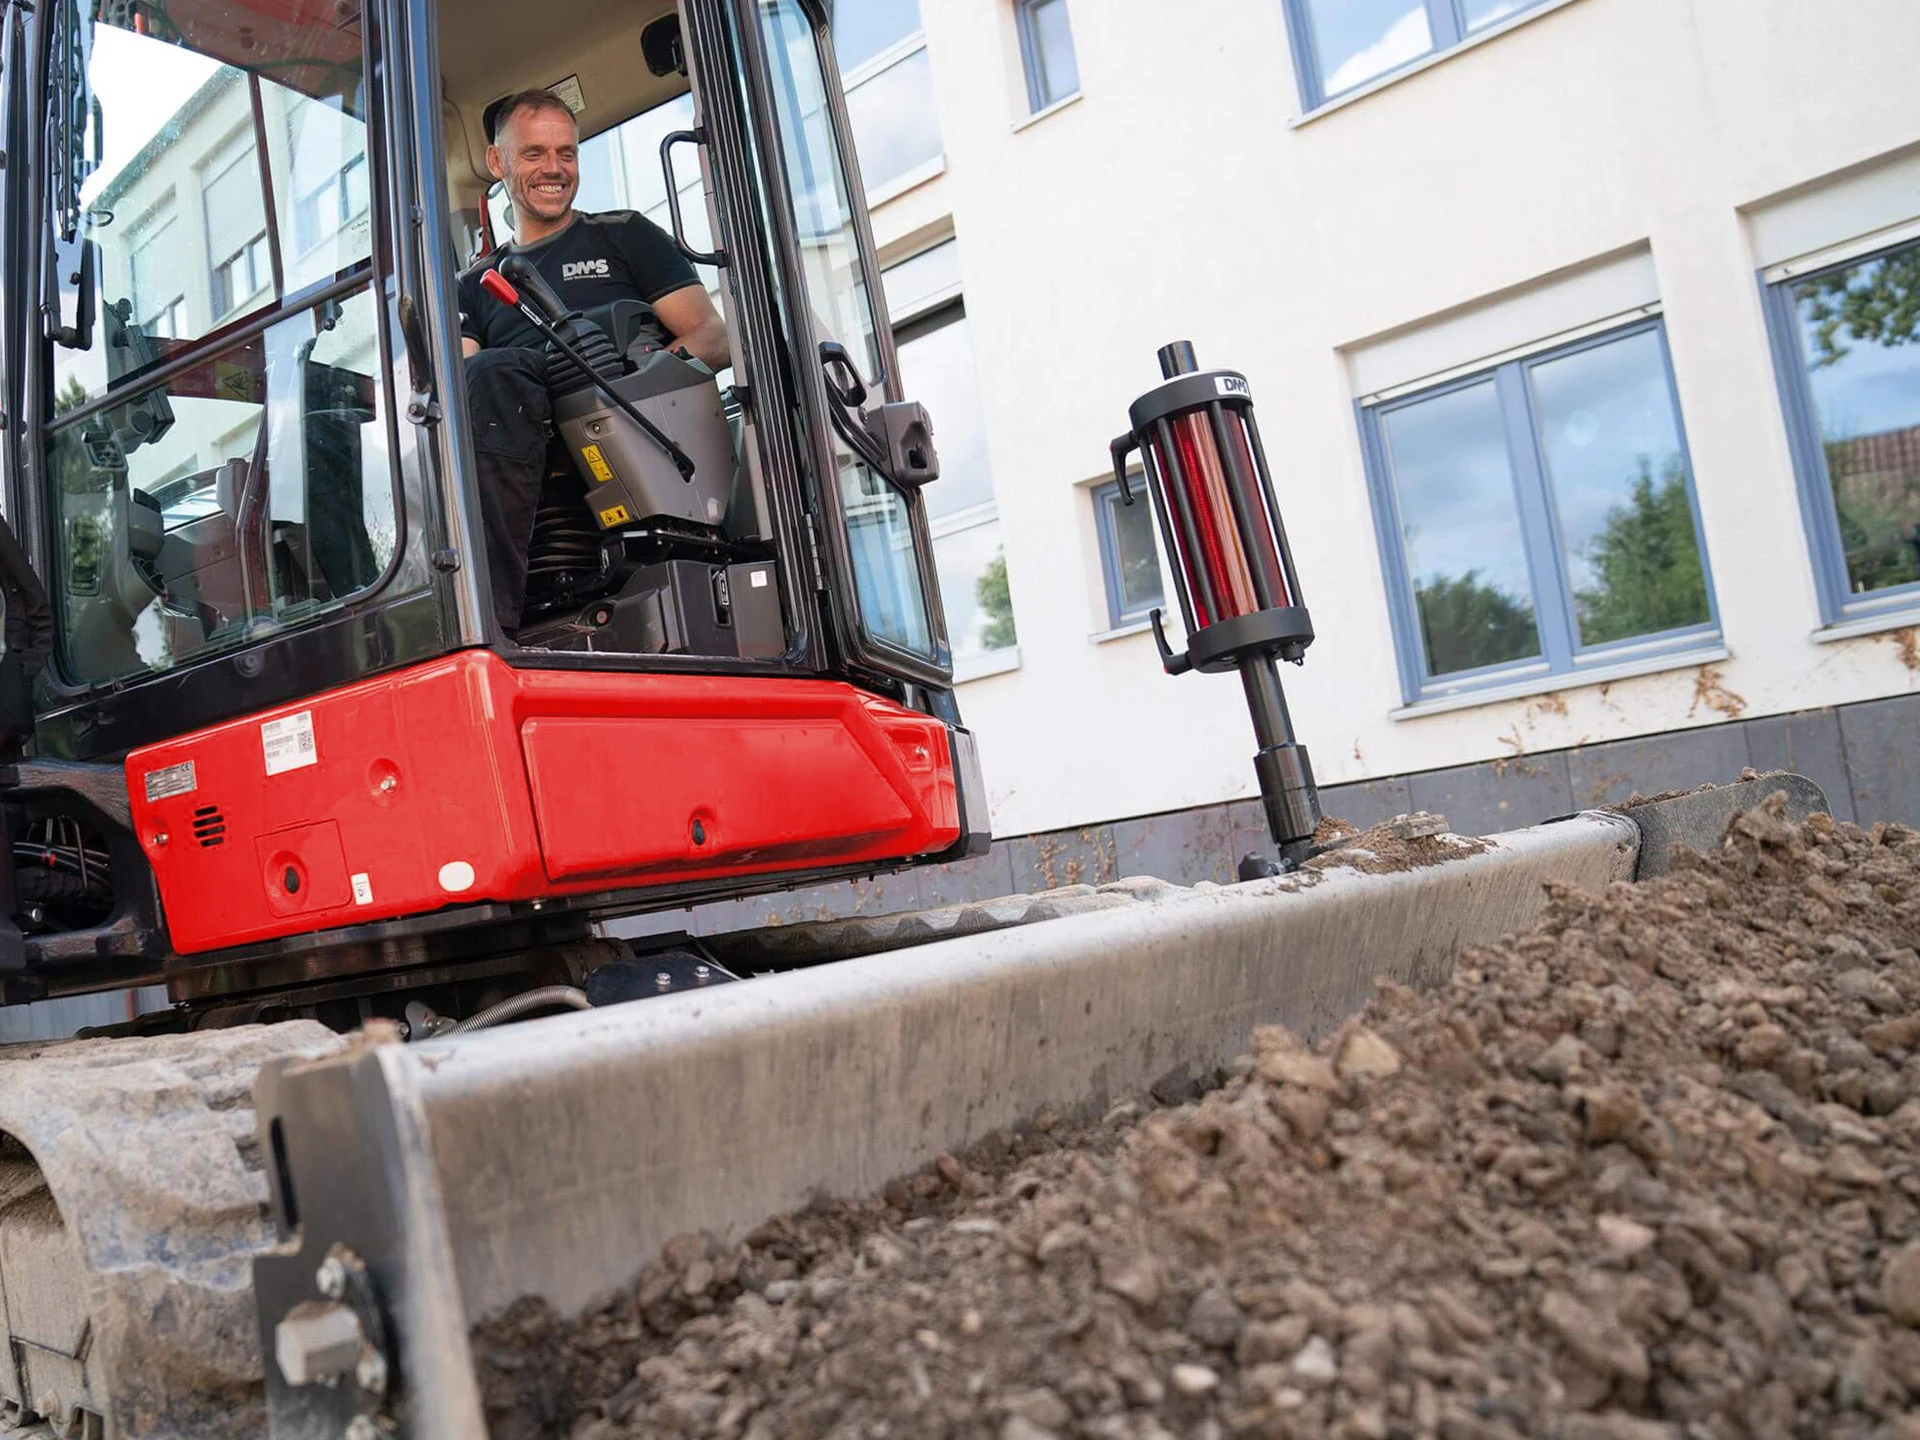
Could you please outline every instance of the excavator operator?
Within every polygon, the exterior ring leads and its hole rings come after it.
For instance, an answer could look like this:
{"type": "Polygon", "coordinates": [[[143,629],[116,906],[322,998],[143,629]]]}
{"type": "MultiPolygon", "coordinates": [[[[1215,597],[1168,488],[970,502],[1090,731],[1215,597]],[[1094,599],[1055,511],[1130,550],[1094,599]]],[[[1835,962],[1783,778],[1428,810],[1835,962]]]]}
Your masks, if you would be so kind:
{"type": "Polygon", "coordinates": [[[460,276],[458,293],[483,519],[496,616],[507,634],[517,630],[526,593],[529,547],[547,465],[551,400],[546,384],[546,353],[541,335],[517,310],[494,300],[481,289],[480,276],[510,253],[529,259],[570,309],[585,311],[625,299],[649,304],[676,352],[718,371],[729,363],[726,326],[681,250],[666,233],[635,211],[588,213],[573,208],[579,184],[578,128],[570,107],[551,91],[530,89],[496,105],[487,166],[504,184],[513,208],[514,239],[460,276]]]}

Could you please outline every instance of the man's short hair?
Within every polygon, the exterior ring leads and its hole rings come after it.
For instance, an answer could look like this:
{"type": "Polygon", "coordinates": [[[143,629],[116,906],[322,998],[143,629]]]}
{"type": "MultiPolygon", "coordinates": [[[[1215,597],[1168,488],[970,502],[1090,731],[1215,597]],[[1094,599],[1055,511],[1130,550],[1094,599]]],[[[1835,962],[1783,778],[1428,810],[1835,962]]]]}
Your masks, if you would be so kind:
{"type": "Polygon", "coordinates": [[[565,116],[577,124],[577,118],[569,105],[553,91],[543,88],[532,88],[513,93],[496,101],[488,107],[484,119],[490,143],[496,144],[508,121],[517,113],[551,111],[565,116]]]}

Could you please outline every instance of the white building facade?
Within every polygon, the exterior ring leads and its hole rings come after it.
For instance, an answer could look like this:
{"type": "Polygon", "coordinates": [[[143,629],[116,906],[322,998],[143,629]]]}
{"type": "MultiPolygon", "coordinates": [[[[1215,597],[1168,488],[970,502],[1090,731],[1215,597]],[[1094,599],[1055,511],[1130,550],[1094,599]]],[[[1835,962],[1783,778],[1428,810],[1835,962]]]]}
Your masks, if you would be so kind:
{"type": "Polygon", "coordinates": [[[980,737],[999,836],[1033,835],[1240,801],[1252,795],[1252,739],[1234,677],[1165,677],[1144,615],[1172,597],[1144,508],[1115,508],[1105,455],[1133,397],[1157,382],[1155,348],[1176,338],[1249,377],[1318,642],[1286,682],[1322,785],[1393,809],[1437,798],[1484,820],[1571,808],[1751,764],[1809,769],[1850,817],[1920,820],[1920,700],[1875,707],[1920,685],[1920,91],[1910,82],[1920,11],[1910,0],[1848,0],[1818,8],[1776,0],[838,0],[836,28],[909,393],[933,409],[946,477],[928,490],[965,715],[980,737]]]}

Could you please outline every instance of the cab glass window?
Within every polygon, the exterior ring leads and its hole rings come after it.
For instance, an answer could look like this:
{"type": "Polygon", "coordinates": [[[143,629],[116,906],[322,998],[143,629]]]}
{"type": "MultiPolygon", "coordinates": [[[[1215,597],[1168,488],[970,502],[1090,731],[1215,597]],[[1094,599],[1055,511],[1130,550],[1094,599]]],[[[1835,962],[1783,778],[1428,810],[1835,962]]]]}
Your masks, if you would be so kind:
{"type": "Polygon", "coordinates": [[[160,364],[178,350],[352,268],[372,254],[359,26],[267,21],[237,0],[109,6],[118,23],[92,19],[93,6],[59,0],[56,52],[69,50],[72,74],[54,74],[54,111],[79,121],[56,127],[52,172],[59,308],[64,322],[92,322],[91,344],[55,351],[56,393],[95,396],[160,364]],[[92,294],[81,283],[81,246],[92,246],[92,294]]]}
{"type": "Polygon", "coordinates": [[[254,9],[218,0],[113,6],[111,23],[75,0],[55,0],[49,210],[58,314],[42,455],[62,671],[77,684],[122,681],[233,646],[334,610],[386,574],[399,541],[376,295],[365,276],[372,238],[357,5],[329,11],[325,21],[265,20],[254,9]]]}

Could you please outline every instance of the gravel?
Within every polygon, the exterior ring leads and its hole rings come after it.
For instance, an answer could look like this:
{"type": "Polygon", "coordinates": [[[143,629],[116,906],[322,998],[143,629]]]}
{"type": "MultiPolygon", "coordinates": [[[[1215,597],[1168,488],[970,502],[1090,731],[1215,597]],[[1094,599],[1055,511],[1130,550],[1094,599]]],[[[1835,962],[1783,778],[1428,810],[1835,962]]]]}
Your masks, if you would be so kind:
{"type": "Polygon", "coordinates": [[[1920,1440],[1920,1217],[1920,834],[1893,825],[1866,832],[1819,817],[1795,827],[1772,802],[1741,817],[1722,850],[1659,879],[1597,895],[1558,890],[1533,933],[1467,954],[1436,994],[1383,986],[1365,1012],[1317,1048],[1265,1028],[1220,1085],[1187,1104],[1117,1110],[1102,1124],[1072,1130],[1046,1117],[888,1186],[883,1195],[781,1217],[734,1246],[683,1236],[634,1283],[569,1321],[525,1300],[475,1332],[493,1440],[847,1437],[1136,1440],[1338,1437],[1342,1440],[1715,1440],[1743,1436],[1920,1440]]]}

